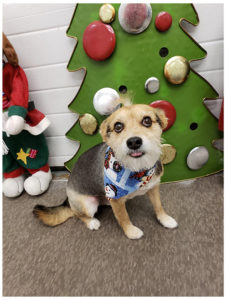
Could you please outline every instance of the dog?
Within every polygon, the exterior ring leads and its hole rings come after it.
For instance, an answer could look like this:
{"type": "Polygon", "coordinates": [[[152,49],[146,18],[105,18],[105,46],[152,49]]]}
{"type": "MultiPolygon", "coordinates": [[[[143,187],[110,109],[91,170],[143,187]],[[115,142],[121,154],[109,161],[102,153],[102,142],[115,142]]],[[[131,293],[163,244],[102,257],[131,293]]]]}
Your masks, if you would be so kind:
{"type": "Polygon", "coordinates": [[[100,223],[98,219],[94,217],[99,205],[111,205],[114,214],[119,224],[122,228],[126,236],[130,239],[140,239],[143,235],[143,231],[132,224],[128,215],[125,205],[126,201],[140,195],[147,194],[151,202],[155,212],[157,220],[166,228],[176,228],[178,225],[174,218],[167,214],[161,204],[159,188],[160,183],[160,179],[163,174],[163,167],[160,160],[161,150],[161,137],[162,131],[167,125],[167,119],[163,111],[143,104],[131,104],[133,105],[123,106],[118,109],[103,121],[100,127],[100,133],[104,142],[97,145],[82,154],[74,166],[68,181],[66,191],[68,199],[61,206],[51,207],[47,207],[39,205],[35,206],[33,212],[44,224],[51,226],[55,226],[64,222],[71,217],[75,216],[82,220],[90,230],[96,230],[100,228],[100,223]]]}

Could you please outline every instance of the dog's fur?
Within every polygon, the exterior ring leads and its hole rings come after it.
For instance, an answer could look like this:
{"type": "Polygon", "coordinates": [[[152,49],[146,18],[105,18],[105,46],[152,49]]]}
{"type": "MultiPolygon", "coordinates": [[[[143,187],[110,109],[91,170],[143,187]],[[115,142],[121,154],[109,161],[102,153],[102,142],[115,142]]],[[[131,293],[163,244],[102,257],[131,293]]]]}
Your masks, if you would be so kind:
{"type": "Polygon", "coordinates": [[[38,205],[34,209],[34,214],[47,225],[51,226],[55,226],[62,223],[71,217],[76,216],[82,220],[90,230],[96,230],[100,227],[100,223],[94,216],[97,211],[99,205],[106,204],[110,204],[117,220],[127,237],[133,239],[139,239],[144,233],[132,224],[126,211],[125,202],[135,196],[147,193],[154,208],[157,218],[162,225],[168,228],[174,228],[178,225],[175,220],[166,214],[161,204],[159,189],[160,178],[163,173],[163,168],[160,162],[162,129],[167,126],[167,120],[163,111],[141,104],[121,107],[102,122],[100,129],[100,133],[104,142],[92,148],[83,154],[76,163],[73,169],[68,182],[66,191],[68,198],[61,206],[50,208],[38,205]],[[104,183],[104,167],[105,151],[108,145],[113,149],[116,159],[126,168],[136,171],[153,167],[156,162],[156,168],[155,173],[150,181],[140,189],[130,194],[119,199],[110,199],[109,201],[105,198],[104,183]],[[138,150],[145,154],[138,157],[132,157],[130,153],[135,152],[127,146],[128,139],[133,137],[140,137],[143,142],[138,150]],[[150,117],[152,121],[151,127],[146,127],[142,120],[146,117],[150,117]],[[117,122],[122,123],[124,127],[122,131],[117,133],[114,127],[117,122]]]}

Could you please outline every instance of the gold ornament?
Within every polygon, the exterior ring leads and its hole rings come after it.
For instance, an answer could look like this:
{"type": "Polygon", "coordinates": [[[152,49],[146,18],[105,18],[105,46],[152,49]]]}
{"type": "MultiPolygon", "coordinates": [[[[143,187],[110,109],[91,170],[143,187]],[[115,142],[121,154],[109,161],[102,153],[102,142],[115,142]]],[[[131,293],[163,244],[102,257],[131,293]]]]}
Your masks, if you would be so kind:
{"type": "Polygon", "coordinates": [[[189,63],[186,58],[185,58],[181,56],[174,56],[167,61],[164,68],[164,74],[166,78],[170,83],[175,84],[180,84],[184,82],[187,78],[188,75],[190,71],[190,67],[189,63]]]}
{"type": "Polygon", "coordinates": [[[96,119],[93,115],[87,113],[79,117],[79,120],[80,126],[84,133],[89,135],[93,135],[97,129],[98,123],[96,119]]]}
{"type": "Polygon", "coordinates": [[[110,24],[108,23],[110,23],[114,20],[115,16],[115,8],[110,4],[104,4],[100,7],[99,14],[100,20],[104,23],[110,24]]]}
{"type": "Polygon", "coordinates": [[[162,149],[161,160],[162,164],[167,164],[171,162],[175,159],[176,154],[176,150],[174,146],[169,144],[162,144],[162,149]]]}

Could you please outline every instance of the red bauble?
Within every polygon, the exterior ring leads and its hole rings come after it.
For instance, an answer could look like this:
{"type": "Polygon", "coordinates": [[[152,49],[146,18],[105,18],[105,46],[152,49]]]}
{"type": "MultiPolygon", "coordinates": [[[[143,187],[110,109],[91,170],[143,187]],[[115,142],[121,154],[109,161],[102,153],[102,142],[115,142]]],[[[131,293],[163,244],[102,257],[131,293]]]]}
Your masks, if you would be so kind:
{"type": "Polygon", "coordinates": [[[83,35],[83,47],[87,55],[91,58],[97,61],[102,61],[108,58],[113,52],[115,48],[116,39],[115,37],[115,33],[112,27],[99,21],[95,21],[91,23],[86,27],[86,28],[83,35]]]}
{"type": "Polygon", "coordinates": [[[172,16],[167,12],[163,12],[165,11],[161,12],[156,16],[155,23],[155,25],[158,30],[164,32],[162,31],[166,31],[171,27],[172,23],[172,16]]]}
{"type": "Polygon", "coordinates": [[[218,124],[218,128],[220,131],[224,131],[224,100],[223,98],[220,114],[218,124]]]}
{"type": "Polygon", "coordinates": [[[169,129],[174,123],[176,119],[176,112],[175,108],[170,102],[163,100],[158,100],[151,103],[150,106],[155,108],[159,108],[164,111],[166,116],[168,119],[168,124],[165,129],[162,130],[165,131],[169,129]]]}

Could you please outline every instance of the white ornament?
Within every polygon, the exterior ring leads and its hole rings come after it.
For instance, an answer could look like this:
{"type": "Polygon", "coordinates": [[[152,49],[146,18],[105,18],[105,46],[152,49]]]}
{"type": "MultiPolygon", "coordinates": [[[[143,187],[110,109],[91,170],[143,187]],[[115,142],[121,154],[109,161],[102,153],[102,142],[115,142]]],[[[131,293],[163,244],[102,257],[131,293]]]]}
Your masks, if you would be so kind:
{"type": "Polygon", "coordinates": [[[99,90],[98,90],[94,96],[93,100],[93,104],[96,111],[98,113],[101,115],[109,115],[115,110],[118,105],[119,104],[117,100],[120,98],[119,94],[114,89],[110,88],[103,88],[99,90]]]}

